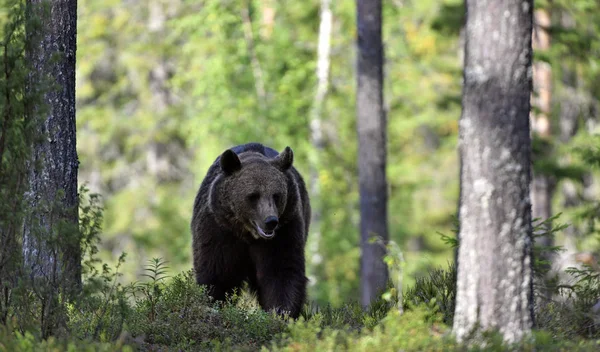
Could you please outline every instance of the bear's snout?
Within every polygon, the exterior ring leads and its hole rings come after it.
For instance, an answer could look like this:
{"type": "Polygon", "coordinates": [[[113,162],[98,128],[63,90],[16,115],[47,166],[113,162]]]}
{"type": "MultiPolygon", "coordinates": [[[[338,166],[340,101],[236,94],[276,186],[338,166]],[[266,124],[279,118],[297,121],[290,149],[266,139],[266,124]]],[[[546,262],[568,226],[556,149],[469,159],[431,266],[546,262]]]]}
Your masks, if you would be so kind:
{"type": "Polygon", "coordinates": [[[278,218],[275,216],[268,216],[265,220],[265,229],[267,232],[271,232],[277,227],[278,223],[278,218]]]}

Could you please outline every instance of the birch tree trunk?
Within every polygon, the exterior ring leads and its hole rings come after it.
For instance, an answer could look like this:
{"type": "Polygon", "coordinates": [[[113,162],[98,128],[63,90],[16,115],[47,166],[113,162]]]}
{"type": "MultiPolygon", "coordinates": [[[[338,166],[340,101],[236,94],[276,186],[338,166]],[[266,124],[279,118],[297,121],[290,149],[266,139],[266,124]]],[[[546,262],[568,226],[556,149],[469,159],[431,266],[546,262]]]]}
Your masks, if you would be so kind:
{"type": "Polygon", "coordinates": [[[321,168],[321,158],[324,148],[324,141],[322,128],[323,116],[323,108],[328,91],[331,41],[332,19],[332,13],[330,7],[330,0],[321,0],[320,7],[320,19],[318,43],[317,62],[316,77],[317,75],[317,87],[313,104],[311,111],[310,128],[310,134],[313,151],[310,163],[311,207],[312,205],[311,224],[313,231],[309,240],[310,244],[309,248],[311,253],[310,259],[313,265],[320,265],[322,258],[319,252],[321,237],[321,218],[322,206],[319,177],[319,171],[321,168]]]}
{"type": "Polygon", "coordinates": [[[459,341],[465,340],[476,330],[497,329],[508,343],[519,341],[530,332],[533,322],[532,261],[531,255],[532,241],[530,190],[531,175],[529,114],[530,110],[532,45],[531,41],[533,1],[515,0],[497,1],[491,0],[466,0],[467,12],[463,95],[462,102],[463,108],[460,124],[461,190],[457,292],[454,331],[459,341]]]}
{"type": "Polygon", "coordinates": [[[241,15],[243,24],[243,30],[247,48],[249,53],[251,66],[253,74],[256,94],[259,101],[259,105],[262,111],[265,111],[267,107],[267,94],[265,86],[264,76],[260,61],[256,51],[256,43],[253,31],[253,27],[251,13],[252,1],[248,1],[243,7],[241,11],[241,15]]]}
{"type": "Polygon", "coordinates": [[[61,289],[68,297],[78,292],[81,286],[81,263],[80,240],[78,228],[78,198],[77,183],[78,161],[76,150],[75,93],[76,28],[77,5],[76,0],[27,0],[28,19],[26,56],[31,68],[28,79],[28,91],[40,96],[43,103],[28,107],[28,118],[36,123],[38,139],[34,142],[29,163],[28,190],[25,195],[28,212],[23,225],[23,253],[25,269],[34,280],[34,288],[42,298],[44,309],[44,335],[49,334],[54,327],[51,319],[53,303],[61,289]]]}
{"type": "Polygon", "coordinates": [[[383,103],[383,61],[382,26],[382,9],[381,0],[357,0],[357,44],[358,48],[357,77],[357,128],[359,144],[358,153],[360,205],[361,223],[360,227],[361,237],[361,304],[366,307],[374,301],[385,288],[388,278],[387,268],[383,260],[386,251],[385,246],[388,239],[386,163],[386,118],[383,103]],[[371,243],[376,238],[380,239],[379,243],[371,243]]]}

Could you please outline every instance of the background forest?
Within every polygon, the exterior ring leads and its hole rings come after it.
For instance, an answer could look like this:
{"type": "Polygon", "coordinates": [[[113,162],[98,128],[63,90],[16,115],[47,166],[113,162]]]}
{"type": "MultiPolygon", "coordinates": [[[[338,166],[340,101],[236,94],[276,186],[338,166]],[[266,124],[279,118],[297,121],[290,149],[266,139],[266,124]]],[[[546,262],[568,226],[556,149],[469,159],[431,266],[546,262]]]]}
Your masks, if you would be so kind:
{"type": "MultiPolygon", "coordinates": [[[[280,150],[288,144],[296,151],[295,165],[311,183],[311,165],[317,165],[320,192],[311,196],[320,211],[320,222],[312,228],[307,251],[311,299],[337,306],[358,295],[359,233],[355,91],[355,4],[349,1],[331,3],[332,19],[329,86],[320,112],[322,143],[313,145],[311,121],[318,81],[316,71],[320,13],[320,1],[287,2],[275,1],[109,1],[80,0],[78,6],[77,95],[78,154],[81,162],[79,181],[103,196],[105,211],[101,251],[105,260],[116,260],[123,251],[128,253],[123,276],[127,281],[139,276],[148,258],[163,257],[174,272],[191,267],[191,237],[189,228],[193,199],[198,186],[216,156],[230,146],[256,140],[280,150]]],[[[446,266],[453,254],[438,233],[452,235],[458,203],[458,165],[457,142],[462,74],[462,30],[465,8],[461,1],[386,1],[383,10],[383,33],[385,49],[385,96],[388,124],[389,231],[404,253],[406,285],[435,266],[446,266]]],[[[579,218],[599,196],[597,178],[571,150],[588,142],[597,131],[599,83],[598,33],[599,5],[595,1],[536,1],[536,6],[549,18],[543,29],[549,34],[549,47],[535,52],[535,63],[548,67],[550,94],[545,100],[550,133],[536,140],[535,170],[551,179],[550,215],[561,213],[560,222],[573,225],[558,234],[558,244],[567,244],[566,259],[579,251],[592,251],[599,248],[594,223],[583,223],[579,218]]]]}
{"type": "MultiPolygon", "coordinates": [[[[116,259],[122,250],[128,253],[125,274],[131,280],[152,256],[166,259],[174,271],[191,267],[191,237],[189,227],[194,194],[209,165],[226,147],[257,140],[280,150],[288,144],[296,153],[295,164],[309,182],[311,163],[317,163],[320,193],[311,199],[322,210],[320,225],[313,226],[308,245],[311,299],[337,305],[358,295],[359,233],[356,124],[355,111],[355,7],[353,2],[333,2],[329,88],[323,104],[321,129],[323,144],[317,148],[311,144],[310,118],[317,84],[316,67],[320,5],[319,1],[293,2],[261,1],[186,2],[180,1],[83,1],[79,2],[77,97],[80,179],[103,196],[105,203],[103,249],[107,259],[116,259]]],[[[464,10],[461,2],[400,1],[387,4],[384,9],[384,34],[386,50],[386,97],[388,113],[388,160],[390,236],[405,250],[407,278],[425,274],[433,265],[446,265],[452,253],[436,232],[452,233],[458,194],[458,165],[456,147],[461,88],[460,33],[464,10]]]]}

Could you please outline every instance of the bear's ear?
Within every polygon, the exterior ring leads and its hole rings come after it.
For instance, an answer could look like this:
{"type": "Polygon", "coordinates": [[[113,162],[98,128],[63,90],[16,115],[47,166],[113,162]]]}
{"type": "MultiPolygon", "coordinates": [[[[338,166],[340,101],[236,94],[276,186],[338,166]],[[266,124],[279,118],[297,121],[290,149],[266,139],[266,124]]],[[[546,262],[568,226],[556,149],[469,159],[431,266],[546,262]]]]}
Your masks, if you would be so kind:
{"type": "Polygon", "coordinates": [[[287,171],[292,165],[293,163],[293,153],[292,149],[288,146],[277,156],[273,159],[272,164],[276,167],[283,172],[287,171]]]}
{"type": "Polygon", "coordinates": [[[241,163],[236,153],[229,149],[221,154],[220,161],[220,166],[224,173],[228,175],[232,174],[237,171],[241,170],[241,163]]]}

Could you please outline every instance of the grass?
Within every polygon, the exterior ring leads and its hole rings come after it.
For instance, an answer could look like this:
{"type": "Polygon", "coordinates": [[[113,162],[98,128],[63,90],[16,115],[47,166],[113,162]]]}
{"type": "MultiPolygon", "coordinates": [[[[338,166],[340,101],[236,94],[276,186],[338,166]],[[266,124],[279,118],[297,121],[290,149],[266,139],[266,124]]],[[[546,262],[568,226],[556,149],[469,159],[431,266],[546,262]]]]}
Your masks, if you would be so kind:
{"type": "MultiPolygon", "coordinates": [[[[260,309],[253,296],[244,291],[232,296],[224,303],[215,303],[206,294],[205,288],[197,285],[191,271],[166,278],[164,263],[154,259],[147,268],[148,280],[124,286],[116,283],[114,271],[99,289],[97,281],[87,283],[96,285],[95,291],[88,288],[88,295],[67,306],[67,329],[60,335],[43,341],[35,328],[23,329],[16,314],[7,326],[0,326],[0,351],[127,351],[142,350],[165,351],[252,351],[261,350],[284,351],[423,351],[502,351],[512,347],[503,345],[500,336],[493,333],[485,334],[477,344],[466,346],[456,344],[451,333],[451,324],[454,302],[454,287],[455,267],[434,270],[426,277],[417,280],[415,285],[405,292],[403,298],[403,314],[398,310],[396,303],[382,299],[366,311],[356,301],[337,308],[329,306],[320,307],[307,303],[298,321],[286,320],[260,309]]],[[[600,337],[597,332],[592,336],[575,335],[572,329],[547,325],[548,329],[536,331],[530,340],[511,348],[527,351],[594,351],[600,348],[600,337]]],[[[545,315],[565,319],[565,311],[554,305],[545,315]]],[[[564,320],[572,325],[574,320],[564,320]]]]}

